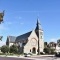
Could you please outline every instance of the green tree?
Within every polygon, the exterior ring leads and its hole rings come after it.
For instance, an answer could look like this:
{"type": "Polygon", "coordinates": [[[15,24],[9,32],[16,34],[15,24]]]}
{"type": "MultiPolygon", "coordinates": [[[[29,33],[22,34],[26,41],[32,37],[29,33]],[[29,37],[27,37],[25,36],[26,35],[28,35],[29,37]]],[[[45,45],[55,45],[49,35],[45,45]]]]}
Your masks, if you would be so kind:
{"type": "Polygon", "coordinates": [[[50,48],[46,47],[45,49],[44,47],[44,51],[46,54],[50,54],[51,53],[50,48]]]}
{"type": "Polygon", "coordinates": [[[18,47],[16,45],[12,45],[11,47],[10,45],[10,53],[17,53],[18,51],[18,47]]]}
{"type": "Polygon", "coordinates": [[[47,48],[48,43],[46,42],[44,42],[44,48],[47,48]]]}
{"type": "Polygon", "coordinates": [[[10,52],[9,51],[9,47],[6,45],[5,45],[1,47],[1,52],[6,53],[10,52]]]}
{"type": "Polygon", "coordinates": [[[54,54],[55,53],[55,49],[49,49],[51,50],[51,54],[54,54]]]}
{"type": "Polygon", "coordinates": [[[52,49],[48,47],[46,47],[45,49],[44,47],[44,52],[47,54],[54,54],[55,53],[55,49],[52,49]]]}

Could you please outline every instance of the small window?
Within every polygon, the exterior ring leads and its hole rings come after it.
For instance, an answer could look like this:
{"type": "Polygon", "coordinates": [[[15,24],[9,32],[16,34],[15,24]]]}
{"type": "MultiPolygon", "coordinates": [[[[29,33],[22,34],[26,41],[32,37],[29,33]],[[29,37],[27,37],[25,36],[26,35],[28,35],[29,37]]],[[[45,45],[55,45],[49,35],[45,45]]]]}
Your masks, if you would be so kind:
{"type": "Polygon", "coordinates": [[[60,47],[60,44],[57,46],[60,47]]]}
{"type": "Polygon", "coordinates": [[[38,48],[37,51],[38,53],[38,48]]]}
{"type": "Polygon", "coordinates": [[[31,53],[31,48],[30,51],[31,53]]]}
{"type": "Polygon", "coordinates": [[[40,32],[41,35],[43,35],[43,32],[40,32]]]}
{"type": "Polygon", "coordinates": [[[42,40],[42,35],[41,38],[42,40]]]}

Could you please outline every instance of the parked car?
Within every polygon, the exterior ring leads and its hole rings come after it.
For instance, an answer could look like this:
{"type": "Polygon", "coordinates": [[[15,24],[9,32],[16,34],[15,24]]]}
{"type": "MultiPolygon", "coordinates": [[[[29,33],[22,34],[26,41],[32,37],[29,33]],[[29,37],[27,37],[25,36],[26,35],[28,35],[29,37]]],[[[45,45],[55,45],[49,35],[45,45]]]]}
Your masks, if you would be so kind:
{"type": "Polygon", "coordinates": [[[29,57],[33,54],[28,53],[24,53],[24,57],[29,57]]]}
{"type": "Polygon", "coordinates": [[[60,57],[60,52],[56,52],[55,55],[56,57],[60,57]]]}

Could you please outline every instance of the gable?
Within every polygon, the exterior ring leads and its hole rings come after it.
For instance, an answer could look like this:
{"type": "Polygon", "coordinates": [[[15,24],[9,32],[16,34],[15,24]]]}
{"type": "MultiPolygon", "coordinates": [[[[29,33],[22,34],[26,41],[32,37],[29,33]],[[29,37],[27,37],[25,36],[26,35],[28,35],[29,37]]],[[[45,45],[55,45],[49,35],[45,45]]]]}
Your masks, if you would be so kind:
{"type": "Polygon", "coordinates": [[[28,38],[29,41],[31,38],[34,38],[38,40],[38,38],[35,32],[35,30],[33,30],[28,38]]]}

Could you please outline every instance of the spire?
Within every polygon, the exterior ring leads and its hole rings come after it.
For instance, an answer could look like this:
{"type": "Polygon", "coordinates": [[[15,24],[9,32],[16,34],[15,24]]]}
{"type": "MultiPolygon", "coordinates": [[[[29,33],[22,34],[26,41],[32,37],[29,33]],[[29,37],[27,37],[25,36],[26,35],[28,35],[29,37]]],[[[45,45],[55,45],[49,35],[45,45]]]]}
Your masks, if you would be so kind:
{"type": "Polygon", "coordinates": [[[37,19],[37,24],[35,25],[37,25],[35,30],[42,30],[41,25],[39,21],[39,19],[37,19]]]}

